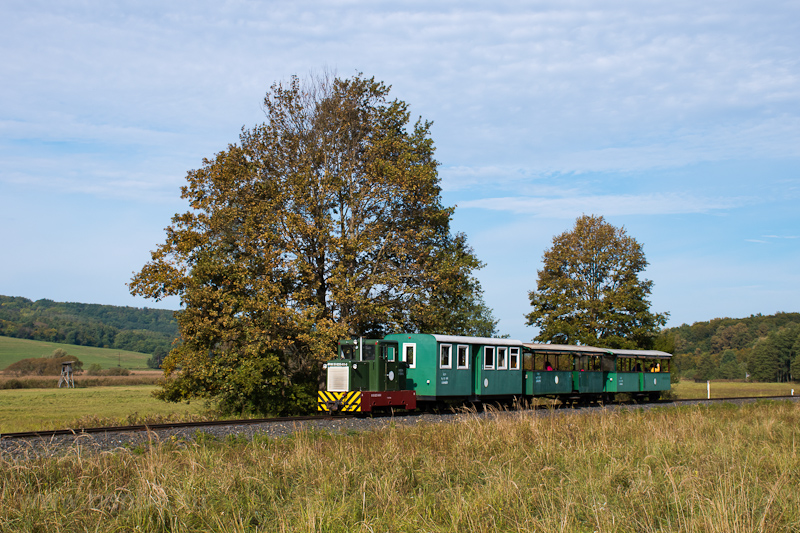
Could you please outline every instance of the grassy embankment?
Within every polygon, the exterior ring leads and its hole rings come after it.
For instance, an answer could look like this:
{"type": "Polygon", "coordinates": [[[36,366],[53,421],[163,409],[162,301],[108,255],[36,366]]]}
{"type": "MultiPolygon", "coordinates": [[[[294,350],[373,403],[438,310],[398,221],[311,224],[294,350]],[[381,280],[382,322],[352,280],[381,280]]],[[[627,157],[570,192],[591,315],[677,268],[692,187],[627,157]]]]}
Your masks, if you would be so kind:
{"type": "Polygon", "coordinates": [[[480,419],[467,414],[452,423],[391,426],[382,431],[342,436],[304,432],[288,438],[220,442],[206,437],[192,442],[171,441],[129,451],[20,459],[0,458],[0,530],[29,531],[343,531],[630,531],[779,532],[800,530],[800,462],[796,443],[800,442],[800,404],[767,402],[740,407],[725,405],[583,413],[559,411],[548,417],[521,412],[480,419]]]}

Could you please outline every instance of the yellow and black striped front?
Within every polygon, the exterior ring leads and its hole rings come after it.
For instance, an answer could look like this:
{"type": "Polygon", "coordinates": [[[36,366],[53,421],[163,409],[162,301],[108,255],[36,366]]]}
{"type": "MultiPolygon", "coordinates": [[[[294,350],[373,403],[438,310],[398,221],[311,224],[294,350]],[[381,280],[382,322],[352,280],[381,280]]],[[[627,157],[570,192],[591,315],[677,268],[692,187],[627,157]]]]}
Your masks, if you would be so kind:
{"type": "Polygon", "coordinates": [[[333,412],[357,412],[361,410],[361,391],[336,392],[318,391],[318,411],[333,412]]]}

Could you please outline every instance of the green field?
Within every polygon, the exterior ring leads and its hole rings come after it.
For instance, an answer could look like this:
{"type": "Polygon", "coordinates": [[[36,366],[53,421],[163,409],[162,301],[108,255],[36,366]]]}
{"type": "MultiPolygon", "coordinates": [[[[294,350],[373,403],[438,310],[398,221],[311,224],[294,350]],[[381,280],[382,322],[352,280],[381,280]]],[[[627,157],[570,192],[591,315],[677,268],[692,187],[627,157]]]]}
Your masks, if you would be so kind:
{"type": "Polygon", "coordinates": [[[105,368],[120,366],[133,370],[143,370],[148,368],[146,362],[151,355],[121,350],[81,346],[56,343],[37,341],[0,336],[0,370],[4,369],[14,362],[24,359],[50,356],[58,348],[64,349],[68,354],[78,357],[83,363],[86,370],[91,364],[98,364],[105,368]]]}
{"type": "Polygon", "coordinates": [[[125,424],[132,423],[186,420],[198,417],[203,410],[203,401],[186,404],[165,403],[152,397],[153,386],[116,386],[79,389],[22,389],[0,390],[0,433],[41,430],[125,424]]]}

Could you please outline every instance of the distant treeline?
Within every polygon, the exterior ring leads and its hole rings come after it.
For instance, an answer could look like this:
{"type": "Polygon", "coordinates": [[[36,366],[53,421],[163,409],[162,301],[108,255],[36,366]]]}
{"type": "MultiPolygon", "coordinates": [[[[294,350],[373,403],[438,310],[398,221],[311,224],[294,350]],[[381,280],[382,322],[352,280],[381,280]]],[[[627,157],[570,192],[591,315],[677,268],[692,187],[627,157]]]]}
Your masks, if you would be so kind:
{"type": "Polygon", "coordinates": [[[774,315],[753,315],[742,319],[722,318],[667,329],[664,333],[672,338],[675,368],[685,377],[702,380],[713,379],[746,379],[765,382],[782,382],[800,380],[800,313],[778,313],[774,315]]]}
{"type": "Polygon", "coordinates": [[[0,335],[17,338],[125,350],[158,355],[162,358],[171,348],[173,341],[178,335],[178,327],[172,311],[93,304],[63,303],[44,299],[35,301],[20,297],[0,296],[0,335]]]}

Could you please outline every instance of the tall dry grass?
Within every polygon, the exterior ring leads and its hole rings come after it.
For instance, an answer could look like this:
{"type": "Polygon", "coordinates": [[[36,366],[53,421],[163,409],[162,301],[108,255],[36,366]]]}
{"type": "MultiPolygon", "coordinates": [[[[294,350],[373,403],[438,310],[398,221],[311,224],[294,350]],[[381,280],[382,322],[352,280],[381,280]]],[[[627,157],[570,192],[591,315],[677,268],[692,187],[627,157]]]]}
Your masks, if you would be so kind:
{"type": "Polygon", "coordinates": [[[1,458],[0,530],[27,531],[408,531],[626,531],[780,532],[800,529],[800,464],[796,450],[800,429],[800,407],[793,403],[762,403],[742,407],[724,406],[612,411],[590,414],[555,412],[538,417],[529,413],[499,413],[482,419],[468,414],[446,424],[391,425],[382,431],[342,436],[304,431],[287,438],[219,441],[202,436],[191,442],[165,442],[135,450],[96,454],[74,452],[62,457],[1,458]]]}

